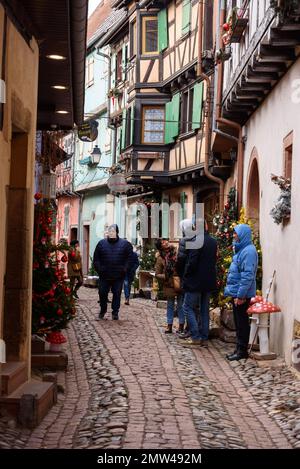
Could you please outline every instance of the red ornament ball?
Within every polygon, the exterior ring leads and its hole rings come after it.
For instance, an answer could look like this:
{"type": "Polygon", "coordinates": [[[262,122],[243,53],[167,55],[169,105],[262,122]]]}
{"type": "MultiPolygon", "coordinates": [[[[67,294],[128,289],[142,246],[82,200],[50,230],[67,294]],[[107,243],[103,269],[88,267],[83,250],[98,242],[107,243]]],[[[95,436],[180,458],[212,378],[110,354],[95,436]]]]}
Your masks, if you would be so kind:
{"type": "Polygon", "coordinates": [[[42,198],[42,194],[41,193],[37,193],[34,195],[34,199],[38,201],[39,200],[42,198]]]}
{"type": "Polygon", "coordinates": [[[228,23],[224,23],[223,26],[223,30],[225,31],[229,31],[230,27],[228,23]]]}
{"type": "Polygon", "coordinates": [[[65,292],[68,296],[71,292],[71,289],[68,287],[65,288],[65,292]]]}
{"type": "Polygon", "coordinates": [[[66,256],[64,256],[66,255],[62,256],[61,261],[63,262],[67,262],[67,260],[68,260],[66,256]]]}
{"type": "Polygon", "coordinates": [[[57,314],[61,316],[62,314],[63,316],[63,311],[60,307],[57,311],[57,314]]]}

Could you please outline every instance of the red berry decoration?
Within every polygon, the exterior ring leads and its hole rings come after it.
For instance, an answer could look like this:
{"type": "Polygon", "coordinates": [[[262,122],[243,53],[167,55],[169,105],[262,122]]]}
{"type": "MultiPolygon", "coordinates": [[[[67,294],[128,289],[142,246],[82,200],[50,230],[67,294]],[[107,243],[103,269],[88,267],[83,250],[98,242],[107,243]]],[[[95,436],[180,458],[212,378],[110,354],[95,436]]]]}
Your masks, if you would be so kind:
{"type": "Polygon", "coordinates": [[[41,193],[37,193],[34,195],[34,199],[38,201],[39,200],[42,198],[42,194],[41,193]]]}
{"type": "Polygon", "coordinates": [[[223,26],[223,30],[225,31],[229,31],[230,27],[228,23],[224,23],[223,26]]]}

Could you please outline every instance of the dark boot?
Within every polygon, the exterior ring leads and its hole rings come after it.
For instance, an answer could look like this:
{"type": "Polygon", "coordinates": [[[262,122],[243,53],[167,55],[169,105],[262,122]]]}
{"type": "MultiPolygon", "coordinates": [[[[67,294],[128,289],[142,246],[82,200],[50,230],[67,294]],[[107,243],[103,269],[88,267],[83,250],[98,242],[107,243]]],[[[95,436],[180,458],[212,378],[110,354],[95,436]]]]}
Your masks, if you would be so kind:
{"type": "Polygon", "coordinates": [[[226,354],[226,358],[229,359],[231,356],[236,354],[237,353],[237,349],[236,348],[233,352],[226,354]]]}
{"type": "Polygon", "coordinates": [[[247,359],[248,357],[248,353],[245,351],[239,351],[239,350],[234,354],[230,355],[228,358],[229,361],[237,361],[241,359],[247,359]]]}
{"type": "Polygon", "coordinates": [[[183,324],[179,324],[178,333],[183,333],[184,331],[184,322],[183,324]]]}
{"type": "Polygon", "coordinates": [[[172,332],[172,324],[168,324],[167,326],[167,330],[166,328],[165,332],[167,335],[168,333],[171,334],[172,332]]]}

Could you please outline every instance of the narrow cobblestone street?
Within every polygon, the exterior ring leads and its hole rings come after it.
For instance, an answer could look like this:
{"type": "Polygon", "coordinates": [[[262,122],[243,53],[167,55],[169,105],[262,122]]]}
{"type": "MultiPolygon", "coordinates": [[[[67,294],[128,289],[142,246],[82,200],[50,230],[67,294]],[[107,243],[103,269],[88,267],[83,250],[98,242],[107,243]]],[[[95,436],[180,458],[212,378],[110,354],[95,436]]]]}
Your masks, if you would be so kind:
{"type": "Polygon", "coordinates": [[[158,308],[149,300],[133,299],[130,306],[122,306],[120,321],[111,321],[110,315],[103,321],[96,320],[98,314],[97,291],[82,287],[78,304],[78,315],[68,328],[68,343],[69,367],[67,372],[58,374],[59,387],[58,402],[38,427],[32,431],[6,427],[7,423],[0,422],[1,448],[160,448],[300,448],[300,402],[299,397],[300,383],[287,368],[283,366],[272,369],[272,362],[266,367],[260,367],[252,360],[228,363],[224,358],[230,347],[217,340],[211,340],[208,349],[185,349],[175,335],[164,335],[164,311],[158,308]]]}

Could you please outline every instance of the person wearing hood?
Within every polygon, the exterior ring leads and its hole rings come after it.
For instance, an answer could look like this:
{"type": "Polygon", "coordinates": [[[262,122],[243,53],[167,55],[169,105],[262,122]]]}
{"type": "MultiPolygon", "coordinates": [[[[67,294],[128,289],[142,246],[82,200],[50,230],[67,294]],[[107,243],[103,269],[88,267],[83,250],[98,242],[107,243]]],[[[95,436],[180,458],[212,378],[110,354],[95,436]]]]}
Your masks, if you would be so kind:
{"type": "Polygon", "coordinates": [[[249,318],[247,312],[250,302],[251,297],[256,296],[256,276],[258,261],[258,255],[255,247],[252,241],[252,231],[248,224],[239,224],[234,229],[234,239],[233,246],[235,254],[229,269],[227,280],[227,284],[224,291],[224,295],[233,298],[233,312],[236,329],[236,335],[237,339],[236,350],[231,354],[227,355],[227,359],[231,361],[249,357],[247,350],[249,341],[250,329],[249,318]]]}
{"type": "Polygon", "coordinates": [[[191,241],[194,237],[193,230],[193,224],[192,219],[185,219],[180,222],[180,228],[182,233],[182,237],[179,242],[179,246],[177,256],[176,266],[176,271],[181,279],[182,279],[184,272],[186,264],[187,258],[187,252],[186,245],[187,241],[191,241]]]}
{"type": "Polygon", "coordinates": [[[119,312],[122,288],[128,265],[133,249],[132,245],[127,240],[119,238],[119,230],[117,225],[113,224],[108,227],[106,238],[99,241],[95,249],[93,260],[94,266],[99,276],[99,286],[100,308],[99,319],[103,319],[107,311],[108,295],[110,288],[113,294],[112,305],[112,319],[117,320],[119,319],[119,312]]]}
{"type": "MultiPolygon", "coordinates": [[[[207,223],[202,221],[199,225],[197,230],[197,234],[187,245],[188,251],[186,264],[182,282],[184,293],[183,311],[187,319],[190,331],[190,338],[186,340],[183,345],[192,347],[207,346],[208,342],[209,326],[209,307],[210,293],[217,289],[216,279],[217,241],[209,235],[207,223]],[[196,310],[199,307],[199,317],[197,317],[196,310]],[[191,245],[194,241],[195,246],[191,245]]],[[[181,338],[185,340],[185,336],[181,338]]]]}

